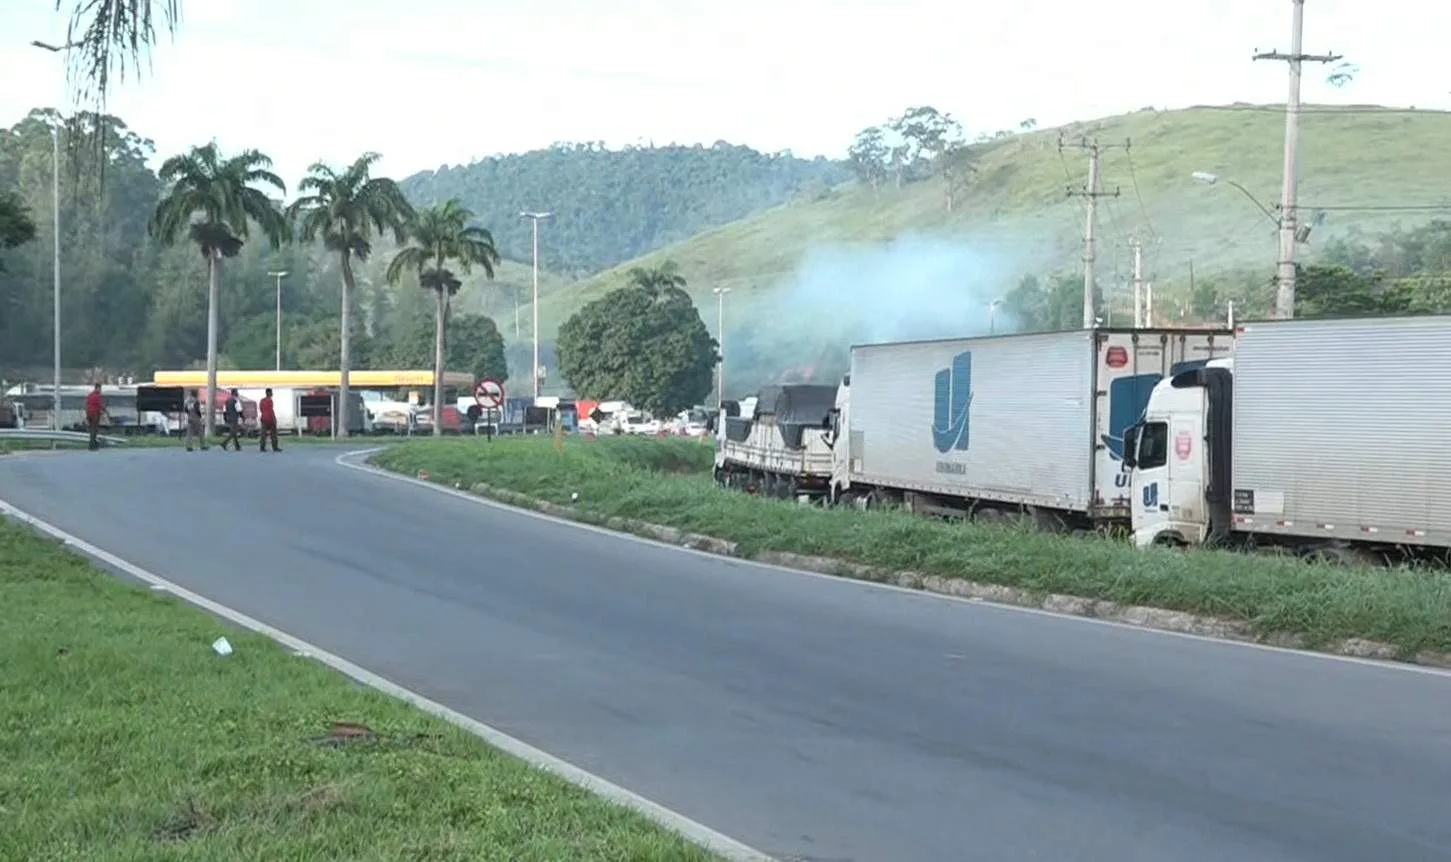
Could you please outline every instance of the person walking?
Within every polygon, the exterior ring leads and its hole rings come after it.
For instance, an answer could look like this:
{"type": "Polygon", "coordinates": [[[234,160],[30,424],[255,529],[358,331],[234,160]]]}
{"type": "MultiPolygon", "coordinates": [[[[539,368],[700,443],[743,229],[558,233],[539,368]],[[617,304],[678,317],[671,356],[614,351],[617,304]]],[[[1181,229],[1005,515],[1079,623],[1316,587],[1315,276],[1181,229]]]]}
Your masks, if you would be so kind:
{"type": "Polygon", "coordinates": [[[227,435],[223,440],[221,448],[226,451],[229,443],[235,446],[236,451],[240,452],[242,448],[240,442],[242,414],[239,392],[237,388],[231,388],[224,406],[224,421],[227,431],[227,435]]]}
{"type": "Polygon", "coordinates": [[[278,443],[278,432],[273,397],[273,392],[271,388],[267,388],[259,404],[259,412],[260,430],[259,435],[260,451],[267,452],[267,443],[270,437],[273,452],[281,451],[278,443]]]}
{"type": "Polygon", "coordinates": [[[193,452],[193,440],[205,452],[208,448],[204,435],[201,405],[197,390],[191,389],[184,403],[185,439],[186,451],[193,452]]]}
{"type": "Polygon", "coordinates": [[[103,386],[99,383],[95,383],[91,392],[86,396],[85,409],[89,438],[88,447],[92,451],[100,449],[99,436],[101,418],[105,416],[109,423],[113,421],[105,407],[101,391],[103,386]]]}

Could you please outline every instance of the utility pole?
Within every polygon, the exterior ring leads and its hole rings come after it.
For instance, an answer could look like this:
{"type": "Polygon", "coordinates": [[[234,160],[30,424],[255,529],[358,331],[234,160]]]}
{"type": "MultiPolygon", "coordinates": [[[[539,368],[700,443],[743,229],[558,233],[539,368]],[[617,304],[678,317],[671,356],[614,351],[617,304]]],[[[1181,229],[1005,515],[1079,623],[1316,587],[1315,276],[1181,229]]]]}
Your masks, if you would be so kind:
{"type": "MultiPolygon", "coordinates": [[[[1083,255],[1084,273],[1083,328],[1094,329],[1096,314],[1096,280],[1095,276],[1096,250],[1097,200],[1102,197],[1117,197],[1121,193],[1117,187],[1111,192],[1102,191],[1100,187],[1100,161],[1102,151],[1120,146],[1127,150],[1129,145],[1127,141],[1121,145],[1100,145],[1097,141],[1084,138],[1072,146],[1077,149],[1087,151],[1089,155],[1089,172],[1087,186],[1081,189],[1068,188],[1067,193],[1068,197],[1085,197],[1087,205],[1083,255]]],[[[1066,146],[1060,137],[1059,146],[1060,153],[1066,146]]]]}
{"type": "Polygon", "coordinates": [[[521,212],[519,217],[531,219],[533,226],[533,303],[532,307],[533,347],[532,392],[536,403],[540,395],[540,366],[539,362],[540,350],[539,325],[539,221],[553,216],[548,212],[521,212]]]}
{"type": "MultiPolygon", "coordinates": [[[[60,174],[59,127],[62,121],[61,106],[64,96],[64,89],[62,99],[58,101],[56,111],[56,124],[51,128],[53,165],[52,178],[53,232],[53,382],[52,427],[58,432],[61,428],[62,399],[61,394],[61,323],[60,230],[60,211],[59,178],[60,174]]],[[[76,42],[68,42],[62,45],[54,45],[34,39],[30,45],[54,54],[68,54],[69,49],[77,46],[76,42]]]]}
{"type": "Polygon", "coordinates": [[[281,369],[282,315],[281,280],[290,273],[285,270],[279,271],[269,271],[268,276],[276,278],[276,349],[275,370],[280,371],[281,369]]]}
{"type": "Polygon", "coordinates": [[[1255,53],[1253,60],[1275,60],[1287,62],[1289,70],[1289,89],[1286,107],[1283,178],[1280,219],[1280,250],[1277,276],[1276,317],[1282,319],[1293,318],[1296,286],[1296,248],[1299,238],[1297,207],[1299,128],[1302,65],[1305,61],[1327,63],[1341,59],[1340,54],[1312,55],[1303,53],[1303,20],[1305,0],[1291,0],[1292,10],[1291,50],[1288,54],[1276,51],[1255,53]]]}
{"type": "Polygon", "coordinates": [[[1142,245],[1137,237],[1132,241],[1133,259],[1133,288],[1134,328],[1145,328],[1143,309],[1142,251],[1142,245]]]}
{"type": "Polygon", "coordinates": [[[717,410],[723,410],[724,390],[724,367],[725,355],[724,346],[725,342],[723,325],[724,315],[724,301],[725,295],[732,291],[729,287],[718,287],[711,290],[717,296],[718,312],[717,339],[719,357],[718,361],[717,374],[718,379],[717,384],[718,395],[717,410]]]}

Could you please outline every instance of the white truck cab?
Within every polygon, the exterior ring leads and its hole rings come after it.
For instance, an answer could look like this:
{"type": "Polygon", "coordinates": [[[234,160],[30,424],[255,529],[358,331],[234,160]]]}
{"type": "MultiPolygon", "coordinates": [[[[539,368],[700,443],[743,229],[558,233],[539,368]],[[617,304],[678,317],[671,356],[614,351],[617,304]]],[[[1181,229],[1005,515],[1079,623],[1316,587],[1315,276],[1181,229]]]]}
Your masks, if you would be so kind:
{"type": "MultiPolygon", "coordinates": [[[[1199,545],[1207,540],[1211,526],[1206,494],[1211,482],[1211,469],[1208,391],[1202,386],[1175,387],[1173,378],[1165,378],[1152,389],[1142,420],[1125,434],[1128,466],[1132,467],[1131,498],[1133,540],[1136,546],[1168,545],[1172,546],[1199,545]]],[[[1232,359],[1222,358],[1205,362],[1205,368],[1232,371],[1232,359]]]]}

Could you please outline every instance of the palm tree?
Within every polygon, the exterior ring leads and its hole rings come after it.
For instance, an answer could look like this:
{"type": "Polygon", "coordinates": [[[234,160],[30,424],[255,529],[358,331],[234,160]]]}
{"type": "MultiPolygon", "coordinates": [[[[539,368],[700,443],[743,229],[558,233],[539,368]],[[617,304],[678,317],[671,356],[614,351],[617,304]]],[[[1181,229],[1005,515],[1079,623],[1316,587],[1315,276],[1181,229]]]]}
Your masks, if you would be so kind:
{"type": "Polygon", "coordinates": [[[470,225],[474,215],[455,198],[416,213],[408,230],[412,242],[393,257],[386,274],[387,281],[396,285],[405,272],[416,272],[420,287],[434,292],[436,302],[435,325],[433,431],[435,437],[442,434],[442,416],[445,328],[450,298],[460,289],[462,283],[446,265],[456,261],[462,273],[469,273],[474,265],[480,266],[488,279],[494,278],[494,268],[500,259],[491,233],[484,228],[470,225]]]}
{"type": "Polygon", "coordinates": [[[356,286],[352,260],[366,261],[371,254],[373,238],[391,232],[400,245],[406,240],[406,228],[414,212],[393,179],[370,176],[370,168],[381,156],[368,151],[340,173],[324,163],[314,163],[299,185],[300,197],[289,206],[288,215],[298,225],[302,239],[312,242],[320,238],[325,248],[339,255],[343,284],[341,306],[339,414],[332,423],[339,436],[347,436],[349,428],[352,296],[356,286]]]}
{"type": "MultiPolygon", "coordinates": [[[[164,29],[174,36],[181,19],[181,0],[71,0],[66,42],[75,53],[68,56],[73,84],[78,95],[89,101],[98,113],[105,114],[107,95],[114,80],[141,73],[142,62],[156,42],[156,17],[164,19],[164,29]]],[[[66,5],[65,0],[56,0],[55,8],[58,12],[66,5]]]]}
{"type": "Polygon", "coordinates": [[[271,160],[261,152],[249,149],[227,159],[221,156],[214,141],[164,161],[158,174],[166,188],[148,227],[150,234],[165,245],[174,245],[183,235],[197,246],[208,266],[207,384],[205,434],[211,437],[214,427],[213,409],[216,387],[219,320],[220,275],[222,258],[236,257],[250,236],[250,224],[256,223],[274,249],[291,238],[288,222],[282,212],[258,185],[270,186],[285,195],[285,183],[271,171],[271,160]]]}
{"type": "Polygon", "coordinates": [[[679,271],[677,264],[672,260],[668,260],[652,268],[635,267],[628,271],[628,276],[631,286],[656,289],[675,288],[685,289],[687,281],[679,271]]]}

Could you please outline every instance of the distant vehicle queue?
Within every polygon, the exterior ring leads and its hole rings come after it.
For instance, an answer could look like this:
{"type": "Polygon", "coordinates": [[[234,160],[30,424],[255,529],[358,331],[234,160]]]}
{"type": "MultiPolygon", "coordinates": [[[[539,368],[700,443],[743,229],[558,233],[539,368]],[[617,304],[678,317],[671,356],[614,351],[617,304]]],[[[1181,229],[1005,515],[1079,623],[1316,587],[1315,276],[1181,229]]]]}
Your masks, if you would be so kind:
{"type": "MultiPolygon", "coordinates": [[[[550,396],[508,396],[495,408],[486,409],[474,395],[475,382],[469,373],[445,371],[441,426],[444,434],[487,434],[546,433],[558,423],[569,433],[704,436],[712,413],[699,406],[663,421],[622,401],[590,401],[550,396]]],[[[281,435],[332,436],[332,419],[327,416],[307,416],[302,409],[303,396],[338,395],[340,372],[307,370],[218,371],[213,409],[217,428],[225,427],[224,412],[235,391],[242,435],[255,438],[260,428],[258,404],[270,388],[277,429],[281,435]]],[[[349,435],[432,435],[434,378],[432,370],[356,370],[350,373],[349,435]]],[[[99,432],[112,435],[154,434],[184,436],[189,423],[184,415],[137,411],[138,386],[181,387],[205,401],[206,372],[201,370],[165,370],[156,372],[149,384],[132,381],[101,385],[100,394],[105,411],[99,432]]],[[[60,386],[60,422],[53,422],[54,386],[24,382],[6,389],[0,400],[0,426],[87,431],[87,398],[93,394],[92,384],[60,386]]]]}

